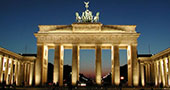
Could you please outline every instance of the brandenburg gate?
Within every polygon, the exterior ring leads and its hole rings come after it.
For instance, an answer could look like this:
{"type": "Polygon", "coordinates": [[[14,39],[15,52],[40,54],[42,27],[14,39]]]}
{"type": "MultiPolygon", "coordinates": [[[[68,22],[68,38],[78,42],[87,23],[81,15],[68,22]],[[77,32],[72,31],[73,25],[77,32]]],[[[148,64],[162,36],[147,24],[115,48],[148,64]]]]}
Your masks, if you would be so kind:
{"type": "Polygon", "coordinates": [[[121,49],[126,49],[127,51],[128,76],[128,86],[138,86],[139,82],[139,67],[137,59],[137,40],[140,34],[136,32],[136,25],[102,25],[104,24],[98,22],[99,18],[99,13],[96,13],[96,16],[93,18],[92,12],[88,10],[88,3],[90,2],[85,2],[86,11],[82,13],[82,14],[81,18],[77,12],[76,14],[76,18],[77,22],[70,25],[39,25],[39,30],[36,34],[35,32],[34,34],[37,39],[37,59],[35,63],[35,85],[43,85],[47,83],[48,61],[48,49],[55,49],[54,58],[54,64],[53,81],[56,85],[58,82],[59,86],[63,86],[63,73],[64,49],[72,49],[72,85],[76,85],[77,81],[79,81],[79,71],[80,63],[79,65],[80,55],[80,49],[95,49],[95,56],[96,54],[95,63],[95,69],[96,79],[95,77],[96,84],[101,85],[102,83],[102,75],[102,57],[101,59],[102,53],[102,49],[111,49],[111,62],[112,84],[118,86],[120,83],[120,72],[119,51],[121,49]]]}

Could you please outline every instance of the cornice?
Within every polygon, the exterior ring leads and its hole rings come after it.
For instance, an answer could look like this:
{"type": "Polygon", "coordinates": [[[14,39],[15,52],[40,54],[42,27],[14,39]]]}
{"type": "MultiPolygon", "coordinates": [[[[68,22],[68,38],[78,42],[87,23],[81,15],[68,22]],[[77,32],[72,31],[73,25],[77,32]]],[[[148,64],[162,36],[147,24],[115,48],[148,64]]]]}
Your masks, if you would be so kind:
{"type": "Polygon", "coordinates": [[[22,61],[26,60],[29,61],[33,61],[37,58],[33,56],[28,57],[30,56],[23,56],[10,51],[6,49],[0,47],[0,54],[4,56],[9,58],[13,58],[13,60],[17,60],[22,61]]]}
{"type": "Polygon", "coordinates": [[[136,33],[136,25],[104,25],[101,23],[74,23],[70,25],[41,25],[37,26],[39,27],[39,29],[38,33],[48,33],[53,32],[51,33],[58,32],[91,32],[96,31],[94,32],[98,31],[111,32],[131,32],[136,33]]]}
{"type": "Polygon", "coordinates": [[[156,54],[151,57],[153,59],[157,59],[158,57],[158,59],[162,57],[170,55],[170,48],[167,49],[162,51],[156,54]]]}
{"type": "Polygon", "coordinates": [[[0,47],[0,54],[1,52],[4,56],[5,55],[16,58],[21,59],[23,57],[21,55],[17,54],[6,49],[0,47]]]}

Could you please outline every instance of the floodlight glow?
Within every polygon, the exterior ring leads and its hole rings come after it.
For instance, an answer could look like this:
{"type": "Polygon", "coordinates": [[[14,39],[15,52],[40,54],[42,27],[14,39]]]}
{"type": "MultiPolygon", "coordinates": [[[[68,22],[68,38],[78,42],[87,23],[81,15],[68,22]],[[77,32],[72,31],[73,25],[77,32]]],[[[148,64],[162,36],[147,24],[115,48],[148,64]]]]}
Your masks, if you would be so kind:
{"type": "Polygon", "coordinates": [[[122,76],[119,78],[122,80],[124,80],[124,77],[122,76]]]}

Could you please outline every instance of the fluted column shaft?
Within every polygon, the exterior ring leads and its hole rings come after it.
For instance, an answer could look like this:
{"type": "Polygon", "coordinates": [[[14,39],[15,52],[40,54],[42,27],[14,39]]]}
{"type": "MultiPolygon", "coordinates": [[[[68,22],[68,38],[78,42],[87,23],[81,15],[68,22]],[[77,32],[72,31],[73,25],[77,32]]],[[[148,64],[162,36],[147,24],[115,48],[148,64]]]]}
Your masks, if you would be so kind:
{"type": "Polygon", "coordinates": [[[21,68],[21,61],[16,62],[18,63],[17,71],[16,78],[16,85],[19,86],[21,85],[21,80],[22,76],[20,75],[22,75],[21,68]]]}
{"type": "Polygon", "coordinates": [[[16,85],[16,81],[18,80],[15,79],[19,79],[17,77],[18,72],[17,74],[18,70],[18,61],[16,59],[14,62],[15,66],[14,69],[15,67],[14,76],[14,81],[16,85]]]}
{"type": "Polygon", "coordinates": [[[36,86],[40,85],[44,85],[47,81],[47,77],[48,65],[48,46],[46,45],[37,45],[37,58],[35,64],[35,84],[36,86]]]}
{"type": "Polygon", "coordinates": [[[119,56],[119,47],[117,46],[112,46],[112,49],[111,47],[112,55],[111,53],[112,57],[111,56],[112,60],[112,64],[111,68],[112,74],[112,85],[114,85],[119,86],[120,82],[120,69],[119,56]]]}
{"type": "Polygon", "coordinates": [[[101,85],[101,81],[102,69],[102,63],[101,65],[102,60],[101,56],[102,54],[102,50],[101,46],[96,46],[96,69],[95,67],[96,71],[96,83],[99,85],[101,85]]]}
{"type": "Polygon", "coordinates": [[[27,85],[29,85],[30,73],[30,67],[31,69],[30,65],[30,61],[27,65],[27,75],[26,79],[27,77],[26,83],[27,81],[27,85]]]}
{"type": "Polygon", "coordinates": [[[170,87],[170,55],[169,53],[168,60],[168,84],[170,87]]]}
{"type": "Polygon", "coordinates": [[[79,66],[79,46],[75,45],[73,45],[72,54],[72,85],[74,85],[75,86],[77,82],[79,77],[79,72],[78,74],[79,70],[78,72],[79,68],[78,70],[79,66]]]}
{"type": "Polygon", "coordinates": [[[154,64],[154,68],[155,74],[154,72],[155,76],[155,86],[158,86],[159,78],[158,65],[157,61],[155,61],[154,64]]]}
{"type": "Polygon", "coordinates": [[[144,64],[142,63],[140,64],[141,72],[141,82],[142,86],[145,86],[145,82],[144,71],[144,64]]]}
{"type": "Polygon", "coordinates": [[[161,64],[159,59],[158,63],[159,69],[158,67],[159,71],[159,86],[162,82],[162,77],[161,64]]]}
{"type": "Polygon", "coordinates": [[[29,86],[31,86],[33,81],[34,68],[34,63],[32,63],[31,62],[30,67],[29,80],[29,86]]]}
{"type": "Polygon", "coordinates": [[[127,61],[128,65],[128,86],[133,86],[131,85],[135,86],[138,86],[139,82],[139,67],[137,59],[137,52],[136,45],[129,45],[127,49],[127,53],[128,63],[127,61]]]}
{"type": "Polygon", "coordinates": [[[165,79],[164,72],[164,68],[163,64],[164,66],[163,61],[161,58],[160,62],[160,66],[161,76],[161,80],[163,84],[164,87],[165,85],[165,79]]]}
{"type": "Polygon", "coordinates": [[[6,58],[6,62],[5,69],[5,78],[4,81],[5,79],[7,86],[8,84],[8,78],[9,80],[8,76],[8,72],[9,62],[9,58],[6,58]]]}
{"type": "Polygon", "coordinates": [[[53,80],[53,81],[56,85],[58,82],[60,86],[63,86],[63,66],[64,52],[64,46],[62,45],[57,45],[55,46],[55,50],[54,65],[53,80]]]}
{"type": "Polygon", "coordinates": [[[167,58],[164,58],[163,61],[164,73],[165,82],[165,86],[168,86],[167,77],[167,58]]]}
{"type": "Polygon", "coordinates": [[[2,55],[0,55],[0,83],[4,82],[3,81],[3,69],[4,59],[2,55]]]}
{"type": "Polygon", "coordinates": [[[9,78],[9,84],[13,84],[13,68],[14,60],[11,60],[10,69],[10,78],[9,76],[10,80],[9,78]]]}

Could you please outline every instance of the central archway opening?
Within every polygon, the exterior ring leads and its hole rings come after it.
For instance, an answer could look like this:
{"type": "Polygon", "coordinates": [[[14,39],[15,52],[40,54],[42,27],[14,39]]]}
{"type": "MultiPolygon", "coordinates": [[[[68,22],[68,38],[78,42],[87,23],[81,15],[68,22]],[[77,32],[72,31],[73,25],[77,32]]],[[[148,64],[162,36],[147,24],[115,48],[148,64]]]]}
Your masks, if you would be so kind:
{"type": "Polygon", "coordinates": [[[47,78],[48,84],[52,84],[53,82],[53,75],[54,61],[54,55],[55,49],[49,49],[48,52],[48,73],[47,78]]]}
{"type": "Polygon", "coordinates": [[[71,79],[72,65],[72,49],[64,49],[64,62],[63,66],[64,64],[63,69],[63,84],[66,85],[71,85],[71,79]]]}
{"type": "Polygon", "coordinates": [[[80,74],[80,80],[83,79],[85,80],[81,80],[85,82],[86,82],[87,86],[89,82],[90,83],[94,82],[95,78],[95,49],[80,49],[80,71],[79,76],[80,74]],[[86,81],[87,79],[87,83],[86,81]]]}
{"type": "Polygon", "coordinates": [[[102,49],[102,84],[105,85],[111,85],[111,49],[102,49]]]}

